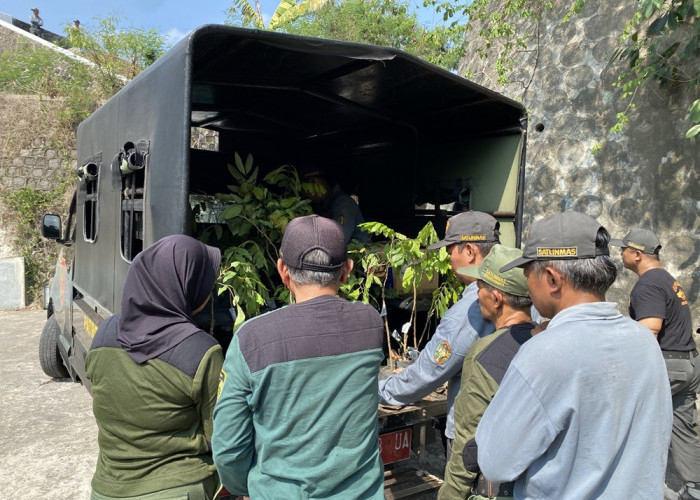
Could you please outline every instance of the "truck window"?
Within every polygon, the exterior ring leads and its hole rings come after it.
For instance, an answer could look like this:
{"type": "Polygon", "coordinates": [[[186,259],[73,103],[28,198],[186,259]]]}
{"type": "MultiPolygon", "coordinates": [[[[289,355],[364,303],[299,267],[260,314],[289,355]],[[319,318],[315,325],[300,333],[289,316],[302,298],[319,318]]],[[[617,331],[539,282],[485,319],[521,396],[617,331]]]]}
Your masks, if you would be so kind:
{"type": "Polygon", "coordinates": [[[145,166],[147,154],[147,144],[142,142],[135,146],[133,142],[127,142],[119,154],[119,161],[122,185],[121,194],[121,222],[120,226],[121,248],[122,257],[129,262],[143,249],[143,220],[144,202],[145,166]]]}
{"type": "Polygon", "coordinates": [[[83,209],[83,216],[84,220],[83,229],[83,237],[85,241],[92,243],[96,241],[98,230],[98,186],[101,154],[91,159],[78,169],[78,175],[81,180],[79,188],[84,198],[83,209]]]}

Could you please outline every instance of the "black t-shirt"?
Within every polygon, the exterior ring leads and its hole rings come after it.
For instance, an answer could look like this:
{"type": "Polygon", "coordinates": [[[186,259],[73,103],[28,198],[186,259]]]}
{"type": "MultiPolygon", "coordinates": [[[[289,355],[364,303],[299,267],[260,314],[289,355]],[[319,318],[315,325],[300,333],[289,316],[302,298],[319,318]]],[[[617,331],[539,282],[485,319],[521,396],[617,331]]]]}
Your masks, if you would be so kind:
{"type": "Polygon", "coordinates": [[[657,337],[662,350],[683,351],[690,351],[696,347],[692,335],[692,320],[687,297],[679,282],[665,270],[661,268],[656,268],[649,270],[642,274],[631,292],[629,309],[630,317],[635,320],[653,317],[662,319],[663,323],[657,337]]]}

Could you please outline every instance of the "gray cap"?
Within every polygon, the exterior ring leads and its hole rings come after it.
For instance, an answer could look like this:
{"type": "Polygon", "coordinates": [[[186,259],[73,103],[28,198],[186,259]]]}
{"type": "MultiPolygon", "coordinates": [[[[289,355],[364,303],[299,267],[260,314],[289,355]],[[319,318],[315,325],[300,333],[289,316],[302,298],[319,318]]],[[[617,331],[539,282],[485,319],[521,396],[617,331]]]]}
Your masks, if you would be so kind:
{"type": "Polygon", "coordinates": [[[448,219],[445,232],[445,237],[441,240],[429,246],[427,250],[434,250],[455,243],[470,243],[499,242],[499,231],[500,223],[492,216],[483,212],[475,211],[470,211],[457,214],[448,219]]]}
{"type": "Polygon", "coordinates": [[[316,215],[310,215],[296,218],[289,222],[284,233],[280,249],[280,258],[290,268],[326,272],[339,270],[347,260],[347,246],[342,228],[336,221],[316,215]],[[330,264],[326,266],[307,262],[306,257],[310,252],[317,249],[323,251],[330,256],[330,264]]]}
{"type": "Polygon", "coordinates": [[[524,246],[522,257],[513,261],[502,267],[499,271],[504,272],[515,267],[522,267],[532,261],[567,260],[595,258],[600,255],[609,255],[608,247],[596,247],[597,232],[603,227],[593,218],[580,212],[569,211],[541,219],[533,223],[524,246]]]}
{"type": "Polygon", "coordinates": [[[623,239],[613,239],[610,241],[610,245],[621,247],[628,247],[642,252],[648,254],[658,254],[662,246],[656,234],[650,230],[644,229],[632,229],[623,239]]]}

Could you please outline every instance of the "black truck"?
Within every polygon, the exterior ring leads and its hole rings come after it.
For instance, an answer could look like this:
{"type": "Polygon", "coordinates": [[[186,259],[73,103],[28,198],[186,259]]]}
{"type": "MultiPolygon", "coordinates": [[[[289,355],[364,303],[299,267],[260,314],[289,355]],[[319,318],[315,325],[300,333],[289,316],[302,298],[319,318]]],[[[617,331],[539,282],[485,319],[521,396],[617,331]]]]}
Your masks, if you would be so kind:
{"type": "Polygon", "coordinates": [[[234,153],[252,154],[262,172],[286,164],[324,163],[337,166],[336,178],[353,181],[366,220],[380,221],[411,237],[430,220],[439,232],[445,229],[445,220],[457,210],[467,208],[491,213],[500,220],[503,243],[520,245],[527,116],[523,105],[396,49],[207,24],[195,30],[120,91],[78,127],[76,194],[66,221],[54,215],[45,216],[42,232],[62,245],[47,304],[47,322],[40,341],[41,366],[49,377],[70,377],[90,387],[85,375],[85,358],[95,332],[104,319],[119,311],[125,273],[136,254],[163,236],[177,233],[192,234],[192,201],[217,192],[231,180],[226,164],[233,163],[234,153]],[[202,150],[193,136],[213,137],[213,145],[202,150]]]}

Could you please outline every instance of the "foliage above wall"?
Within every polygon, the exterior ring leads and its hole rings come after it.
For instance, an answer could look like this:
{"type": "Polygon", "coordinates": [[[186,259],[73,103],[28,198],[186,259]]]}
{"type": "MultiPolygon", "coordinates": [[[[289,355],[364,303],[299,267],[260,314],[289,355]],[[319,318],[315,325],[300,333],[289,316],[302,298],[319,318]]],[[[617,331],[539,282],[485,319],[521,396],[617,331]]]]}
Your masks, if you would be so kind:
{"type": "Polygon", "coordinates": [[[66,128],[71,132],[100,105],[161,55],[166,48],[164,36],[154,29],[122,28],[118,17],[99,19],[97,27],[91,28],[87,25],[66,27],[67,37],[73,51],[90,61],[93,65],[21,39],[14,50],[0,54],[0,91],[59,99],[64,104],[59,113],[66,128]]]}
{"type": "MultiPolygon", "coordinates": [[[[617,123],[611,127],[611,134],[620,131],[629,120],[628,111],[635,106],[635,99],[641,88],[654,82],[668,90],[684,86],[696,97],[700,91],[700,0],[640,0],[625,26],[617,48],[611,56],[612,60],[621,60],[627,63],[620,71],[614,85],[622,90],[619,103],[622,109],[617,115],[617,123]]],[[[540,20],[546,12],[554,8],[555,1],[528,0],[424,0],[425,6],[434,6],[438,12],[442,12],[445,20],[453,20],[453,27],[461,25],[468,19],[467,31],[477,27],[481,44],[474,48],[481,58],[495,56],[499,83],[507,83],[514,68],[514,59],[517,53],[536,50],[538,34],[536,30],[518,30],[518,23],[524,20],[540,20]]],[[[695,99],[688,111],[689,128],[685,136],[691,138],[700,133],[700,100],[695,99]]],[[[583,8],[589,0],[573,0],[555,3],[570,7],[562,19],[563,23],[571,21],[583,8]]]]}

